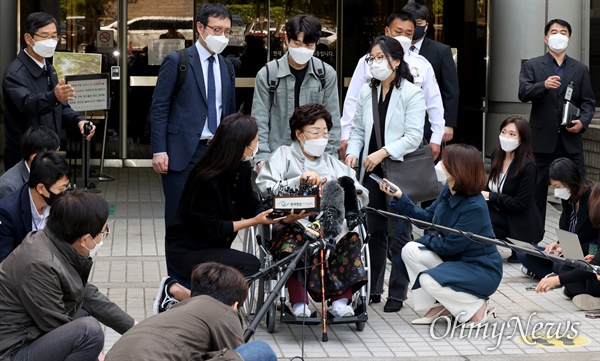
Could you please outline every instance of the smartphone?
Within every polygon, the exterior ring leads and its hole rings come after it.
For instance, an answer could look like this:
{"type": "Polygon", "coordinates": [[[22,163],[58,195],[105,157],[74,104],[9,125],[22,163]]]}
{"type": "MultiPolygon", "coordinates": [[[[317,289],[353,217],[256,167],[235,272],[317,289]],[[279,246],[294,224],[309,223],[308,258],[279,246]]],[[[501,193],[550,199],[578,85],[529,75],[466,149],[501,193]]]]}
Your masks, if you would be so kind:
{"type": "Polygon", "coordinates": [[[536,285],[531,285],[533,286],[529,286],[525,287],[525,290],[528,291],[535,291],[536,287],[536,285]]]}
{"type": "Polygon", "coordinates": [[[272,212],[266,216],[266,218],[274,220],[279,220],[285,218],[287,215],[285,213],[281,212],[272,212]]]}
{"type": "Polygon", "coordinates": [[[391,192],[394,193],[398,190],[395,187],[391,186],[380,177],[373,173],[371,173],[370,172],[369,177],[375,181],[379,184],[383,184],[387,186],[389,186],[391,192]]]}
{"type": "Polygon", "coordinates": [[[600,312],[589,312],[591,313],[587,313],[586,312],[585,317],[589,318],[596,319],[600,318],[600,312]]]}

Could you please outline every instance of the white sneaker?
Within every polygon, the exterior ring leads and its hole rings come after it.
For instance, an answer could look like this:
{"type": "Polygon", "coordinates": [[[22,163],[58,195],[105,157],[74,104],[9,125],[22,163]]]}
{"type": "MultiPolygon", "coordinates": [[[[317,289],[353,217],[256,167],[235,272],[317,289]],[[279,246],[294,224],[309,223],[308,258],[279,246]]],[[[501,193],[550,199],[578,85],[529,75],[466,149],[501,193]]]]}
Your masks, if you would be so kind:
{"type": "Polygon", "coordinates": [[[311,316],[312,312],[312,310],[310,309],[308,304],[300,303],[298,303],[293,306],[293,312],[295,317],[307,318],[311,316]]]}
{"type": "Polygon", "coordinates": [[[354,311],[351,305],[348,305],[343,308],[335,309],[332,310],[332,314],[337,318],[347,317],[351,317],[354,316],[354,311]]]}
{"type": "Polygon", "coordinates": [[[527,269],[525,266],[521,266],[521,268],[520,269],[523,274],[531,278],[534,278],[535,276],[535,274],[527,269]]]}
{"type": "Polygon", "coordinates": [[[153,305],[153,314],[155,315],[163,312],[171,308],[175,304],[180,302],[172,296],[172,295],[169,291],[169,287],[174,283],[176,283],[176,281],[169,277],[165,277],[160,281],[158,292],[153,305]]]}

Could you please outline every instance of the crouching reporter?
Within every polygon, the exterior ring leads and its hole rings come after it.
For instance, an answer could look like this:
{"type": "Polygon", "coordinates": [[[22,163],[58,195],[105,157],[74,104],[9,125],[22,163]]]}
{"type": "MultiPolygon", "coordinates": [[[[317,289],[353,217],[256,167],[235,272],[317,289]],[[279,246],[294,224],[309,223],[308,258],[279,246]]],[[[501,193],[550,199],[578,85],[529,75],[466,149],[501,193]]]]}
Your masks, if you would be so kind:
{"type": "Polygon", "coordinates": [[[134,324],[135,320],[99,291],[88,279],[93,262],[92,258],[109,232],[107,221],[109,210],[107,202],[96,194],[76,190],[66,193],[53,203],[46,227],[40,231],[29,233],[23,241],[0,265],[0,360],[90,361],[97,360],[104,345],[104,335],[100,322],[121,334],[129,330],[134,324]]]}

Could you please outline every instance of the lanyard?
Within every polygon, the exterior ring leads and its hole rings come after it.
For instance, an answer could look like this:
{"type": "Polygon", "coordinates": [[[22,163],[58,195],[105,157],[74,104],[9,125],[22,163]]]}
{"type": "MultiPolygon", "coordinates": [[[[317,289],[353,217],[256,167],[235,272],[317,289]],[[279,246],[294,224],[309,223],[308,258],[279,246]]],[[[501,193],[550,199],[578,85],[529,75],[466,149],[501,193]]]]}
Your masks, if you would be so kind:
{"type": "Polygon", "coordinates": [[[43,218],[40,222],[39,225],[37,224],[39,223],[36,223],[35,219],[32,214],[32,222],[36,231],[39,230],[39,226],[40,225],[43,223],[43,218]]]}

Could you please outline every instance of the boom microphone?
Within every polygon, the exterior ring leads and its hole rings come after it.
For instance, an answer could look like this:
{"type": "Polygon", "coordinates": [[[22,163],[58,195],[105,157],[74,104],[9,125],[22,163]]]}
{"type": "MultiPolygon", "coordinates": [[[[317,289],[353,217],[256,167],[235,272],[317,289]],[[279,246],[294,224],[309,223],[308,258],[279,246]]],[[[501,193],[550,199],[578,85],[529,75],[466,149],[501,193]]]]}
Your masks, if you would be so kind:
{"type": "Polygon", "coordinates": [[[344,218],[344,189],[339,185],[337,181],[333,180],[325,183],[322,189],[321,208],[322,213],[319,219],[322,226],[323,236],[327,239],[334,239],[340,234],[344,218]]]}

